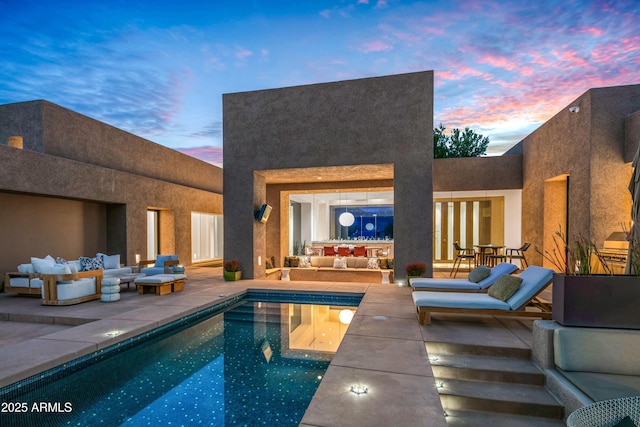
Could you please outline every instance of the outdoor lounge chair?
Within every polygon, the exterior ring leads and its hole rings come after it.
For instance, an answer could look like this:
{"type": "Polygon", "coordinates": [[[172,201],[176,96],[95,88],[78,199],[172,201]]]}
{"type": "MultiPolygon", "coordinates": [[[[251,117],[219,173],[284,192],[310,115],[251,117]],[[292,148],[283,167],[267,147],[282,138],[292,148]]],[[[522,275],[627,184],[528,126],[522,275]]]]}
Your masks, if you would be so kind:
{"type": "Polygon", "coordinates": [[[410,284],[414,291],[469,292],[485,292],[501,276],[505,274],[511,274],[519,268],[516,265],[508,263],[500,263],[492,268],[489,276],[476,283],[466,279],[428,278],[414,278],[410,279],[410,284]]]}
{"type": "Polygon", "coordinates": [[[518,276],[523,279],[519,289],[509,298],[505,302],[484,293],[444,292],[413,292],[412,296],[417,310],[420,324],[431,324],[431,313],[449,313],[506,316],[536,317],[546,319],[551,319],[550,304],[539,301],[536,296],[552,282],[553,270],[536,266],[530,266],[518,276]],[[525,311],[525,307],[529,305],[536,307],[540,311],[525,311]]]}

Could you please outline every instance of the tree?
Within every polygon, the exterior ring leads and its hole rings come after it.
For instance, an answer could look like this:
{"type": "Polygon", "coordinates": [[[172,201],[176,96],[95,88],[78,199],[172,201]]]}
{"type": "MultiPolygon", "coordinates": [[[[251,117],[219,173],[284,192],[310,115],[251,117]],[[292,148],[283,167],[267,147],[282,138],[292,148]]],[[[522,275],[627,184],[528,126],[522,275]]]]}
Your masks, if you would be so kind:
{"type": "Polygon", "coordinates": [[[441,123],[439,127],[434,129],[434,158],[478,157],[485,154],[489,142],[489,138],[477,133],[467,127],[462,131],[455,127],[450,135],[445,134],[446,127],[441,123]]]}

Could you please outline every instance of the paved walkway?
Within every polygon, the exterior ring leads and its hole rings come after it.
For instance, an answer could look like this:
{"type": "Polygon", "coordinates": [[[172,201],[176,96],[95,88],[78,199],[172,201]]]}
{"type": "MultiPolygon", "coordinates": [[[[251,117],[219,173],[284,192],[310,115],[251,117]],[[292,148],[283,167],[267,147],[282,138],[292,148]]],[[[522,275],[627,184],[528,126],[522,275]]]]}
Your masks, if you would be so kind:
{"type": "Polygon", "coordinates": [[[424,343],[445,337],[488,343],[486,341],[516,342],[520,345],[531,346],[531,321],[499,321],[490,317],[480,321],[462,316],[434,316],[432,326],[418,325],[410,289],[389,285],[362,283],[296,282],[253,280],[223,282],[221,268],[191,267],[187,271],[189,278],[183,292],[162,296],[138,295],[133,287],[128,290],[123,286],[120,301],[115,303],[90,302],[66,307],[42,306],[38,299],[1,294],[0,304],[0,387],[90,353],[207,307],[225,299],[242,293],[247,289],[290,289],[316,291],[361,292],[365,295],[342,342],[302,420],[301,426],[342,426],[351,425],[442,426],[446,424],[424,343]],[[357,395],[348,391],[352,384],[366,384],[369,389],[367,394],[357,395]]]}

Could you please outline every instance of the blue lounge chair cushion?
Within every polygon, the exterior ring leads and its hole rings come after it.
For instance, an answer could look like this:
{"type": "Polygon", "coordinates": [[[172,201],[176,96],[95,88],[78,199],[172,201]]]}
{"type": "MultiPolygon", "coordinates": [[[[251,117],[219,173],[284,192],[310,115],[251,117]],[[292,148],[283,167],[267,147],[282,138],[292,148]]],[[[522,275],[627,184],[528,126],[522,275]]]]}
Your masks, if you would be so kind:
{"type": "Polygon", "coordinates": [[[511,308],[508,303],[497,299],[483,293],[466,293],[444,292],[413,292],[412,295],[414,302],[417,307],[459,308],[464,309],[497,310],[509,311],[511,308]]]}
{"type": "Polygon", "coordinates": [[[519,290],[510,298],[506,302],[510,305],[513,310],[517,310],[532,299],[544,286],[552,280],[553,276],[553,270],[546,268],[535,266],[528,266],[518,277],[524,279],[519,290]]]}
{"type": "Polygon", "coordinates": [[[477,283],[473,283],[467,279],[424,278],[420,278],[410,279],[411,286],[417,289],[449,289],[472,290],[482,290],[487,288],[493,284],[501,275],[510,274],[516,271],[519,268],[513,264],[507,263],[500,263],[492,268],[490,275],[477,283]]]}
{"type": "Polygon", "coordinates": [[[505,302],[492,297],[487,294],[482,293],[446,292],[413,292],[412,295],[416,307],[453,308],[479,310],[500,310],[504,311],[517,310],[527,303],[548,283],[552,280],[553,274],[553,270],[541,267],[534,266],[530,266],[519,275],[522,280],[522,284],[516,293],[505,302]]]}

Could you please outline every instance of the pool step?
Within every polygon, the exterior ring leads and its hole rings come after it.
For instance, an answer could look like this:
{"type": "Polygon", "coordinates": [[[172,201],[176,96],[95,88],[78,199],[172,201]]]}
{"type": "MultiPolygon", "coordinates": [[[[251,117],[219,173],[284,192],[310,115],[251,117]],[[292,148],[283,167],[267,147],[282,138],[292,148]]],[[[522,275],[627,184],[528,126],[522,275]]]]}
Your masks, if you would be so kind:
{"type": "Polygon", "coordinates": [[[503,427],[553,427],[566,426],[562,420],[558,419],[545,418],[522,415],[504,414],[500,414],[478,411],[467,411],[451,410],[447,412],[446,422],[449,427],[475,427],[480,426],[503,427]]]}
{"type": "Polygon", "coordinates": [[[458,355],[440,355],[437,360],[430,360],[434,376],[443,379],[462,379],[476,381],[484,381],[527,384],[531,385],[544,386],[545,380],[544,374],[528,360],[518,358],[480,356],[458,355]]]}
{"type": "Polygon", "coordinates": [[[507,347],[439,342],[427,342],[426,347],[443,408],[447,414],[448,425],[461,426],[467,425],[516,426],[529,426],[562,425],[563,408],[544,387],[545,376],[530,360],[530,349],[523,347],[507,347]]]}
{"type": "Polygon", "coordinates": [[[242,304],[229,311],[225,312],[224,315],[225,320],[239,321],[252,322],[257,321],[269,323],[281,323],[282,319],[282,313],[279,304],[264,304],[260,307],[255,307],[254,304],[242,304]]]}

